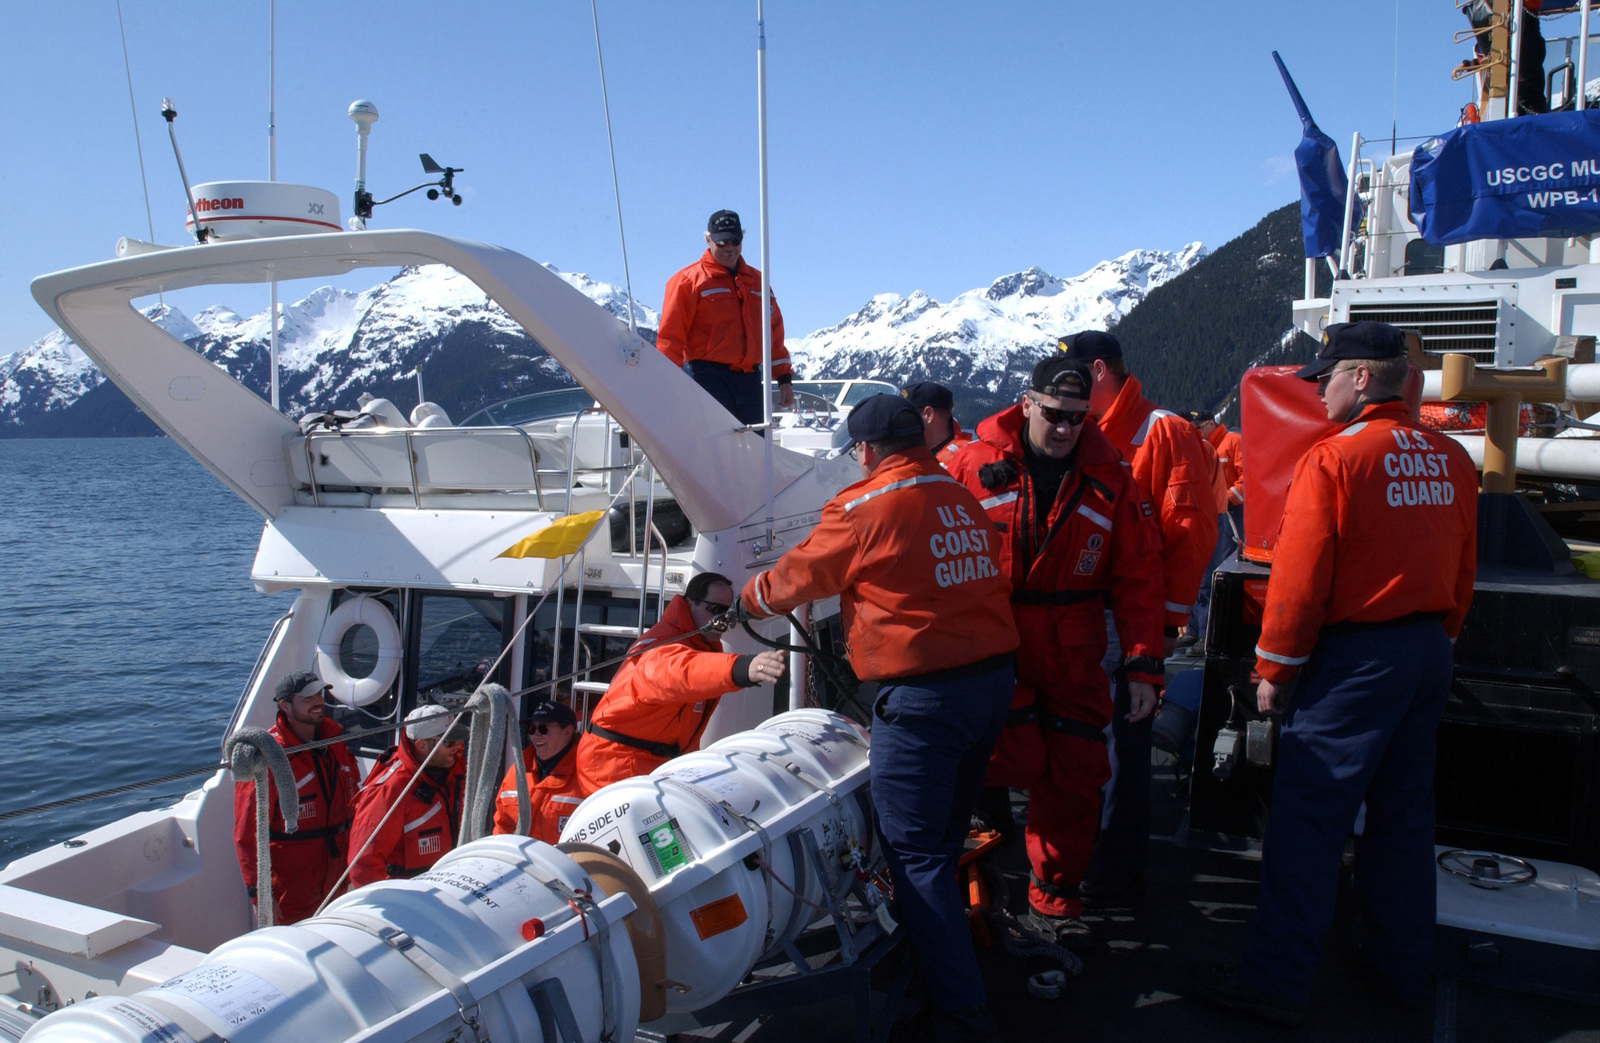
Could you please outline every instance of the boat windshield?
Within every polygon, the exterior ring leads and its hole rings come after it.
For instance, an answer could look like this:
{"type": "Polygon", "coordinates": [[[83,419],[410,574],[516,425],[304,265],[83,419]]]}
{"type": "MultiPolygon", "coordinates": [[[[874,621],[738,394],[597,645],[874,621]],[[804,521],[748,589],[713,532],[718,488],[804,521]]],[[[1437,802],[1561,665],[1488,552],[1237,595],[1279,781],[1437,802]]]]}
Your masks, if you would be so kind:
{"type": "Polygon", "coordinates": [[[582,388],[565,388],[521,396],[488,406],[469,416],[457,426],[463,427],[480,426],[515,426],[554,416],[570,416],[595,404],[594,396],[582,388]]]}

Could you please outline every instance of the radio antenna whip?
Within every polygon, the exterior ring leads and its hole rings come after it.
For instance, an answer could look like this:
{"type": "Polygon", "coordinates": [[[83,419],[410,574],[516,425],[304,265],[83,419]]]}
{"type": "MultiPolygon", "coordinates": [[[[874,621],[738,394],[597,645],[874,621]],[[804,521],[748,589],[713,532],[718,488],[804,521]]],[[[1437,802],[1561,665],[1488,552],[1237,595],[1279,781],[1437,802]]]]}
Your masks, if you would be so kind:
{"type": "Polygon", "coordinates": [[[174,124],[176,113],[172,98],[163,98],[161,112],[167,124],[171,141],[184,189],[197,243],[204,244],[207,238],[207,233],[200,224],[181,155],[175,135],[174,124]]]}
{"type": "MultiPolygon", "coordinates": [[[[637,337],[633,298],[631,292],[631,277],[628,263],[615,155],[604,70],[596,0],[591,0],[591,10],[594,26],[597,54],[611,165],[625,280],[625,289],[627,297],[627,317],[630,333],[637,337]]],[[[624,364],[636,364],[638,358],[637,345],[631,342],[624,356],[624,364]]]]}

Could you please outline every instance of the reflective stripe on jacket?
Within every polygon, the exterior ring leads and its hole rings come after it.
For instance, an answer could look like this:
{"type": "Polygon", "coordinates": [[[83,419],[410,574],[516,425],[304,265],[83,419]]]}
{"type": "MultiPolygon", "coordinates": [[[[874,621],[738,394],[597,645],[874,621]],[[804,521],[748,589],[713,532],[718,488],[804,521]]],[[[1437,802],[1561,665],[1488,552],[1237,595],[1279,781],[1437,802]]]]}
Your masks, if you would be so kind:
{"type": "Polygon", "coordinates": [[[1101,429],[1131,465],[1133,473],[1153,505],[1161,534],[1166,626],[1182,627],[1187,621],[1217,539],[1217,518],[1208,457],[1196,428],[1185,419],[1160,408],[1142,397],[1140,381],[1130,375],[1104,416],[1098,418],[1101,429]]]}
{"type": "MultiPolygon", "coordinates": [[[[1075,465],[1065,478],[1045,519],[1034,517],[1034,491],[1023,453],[1025,419],[1018,404],[978,424],[978,439],[957,456],[950,469],[977,496],[1000,533],[1003,565],[1014,586],[1013,607],[1022,641],[1018,657],[1019,683],[1096,709],[1098,724],[1106,723],[1110,709],[1103,678],[1082,677],[1077,660],[1098,667],[1106,648],[1105,608],[1110,607],[1125,658],[1149,657],[1158,662],[1162,654],[1163,586],[1158,548],[1160,539],[1144,495],[1127,465],[1091,419],[1084,422],[1073,455],[1075,465]],[[1008,483],[983,487],[980,468],[1006,459],[1015,477],[1008,483]],[[1074,685],[1092,690],[1067,692],[1074,685]]],[[[1160,686],[1163,680],[1159,672],[1134,672],[1128,677],[1160,686]]]]}
{"type": "MultiPolygon", "coordinates": [[[[726,365],[741,373],[758,369],[762,360],[761,325],[761,273],[741,260],[735,274],[716,261],[708,249],[701,258],[671,276],[666,285],[656,341],[657,349],[680,367],[690,360],[703,360],[726,365]]],[[[784,342],[783,320],[774,295],[771,312],[773,379],[793,374],[784,342]]]]}
{"type": "Polygon", "coordinates": [[[1269,580],[1255,667],[1263,678],[1286,684],[1309,658],[1323,626],[1339,623],[1377,623],[1437,612],[1449,637],[1457,636],[1471,601],[1476,564],[1477,474],[1469,455],[1449,437],[1413,425],[1402,402],[1366,406],[1357,419],[1316,443],[1299,462],[1288,491],[1269,580]]]}
{"type": "MultiPolygon", "coordinates": [[[[286,751],[299,798],[299,815],[296,834],[286,834],[276,786],[268,783],[269,821],[273,895],[281,905],[285,923],[310,915],[320,903],[330,864],[342,871],[348,843],[348,832],[359,783],[359,769],[346,744],[341,743],[315,750],[294,750],[301,742],[281,708],[269,733],[286,751]]],[[[256,886],[257,874],[255,783],[234,783],[234,836],[240,868],[247,888],[256,886]]],[[[315,737],[318,741],[342,734],[341,726],[325,718],[318,726],[315,737]]]]}
{"type": "MultiPolygon", "coordinates": [[[[722,652],[719,644],[698,633],[683,640],[674,640],[697,630],[688,601],[680,595],[670,600],[660,620],[632,645],[630,650],[646,649],[623,663],[591,715],[592,723],[612,732],[649,743],[676,746],[681,753],[697,749],[700,738],[721,696],[737,689],[732,672],[737,655],[722,652]]],[[[586,732],[580,739],[577,752],[577,774],[582,791],[587,794],[621,779],[648,774],[669,758],[586,732]]]]}
{"type": "Polygon", "coordinates": [[[354,888],[395,875],[412,876],[430,867],[453,847],[463,805],[465,767],[459,754],[441,785],[428,775],[413,785],[396,811],[379,829],[379,823],[420,767],[418,752],[409,738],[402,734],[398,746],[384,753],[375,764],[359,794],[350,835],[351,851],[357,851],[370,835],[376,837],[350,865],[350,886],[354,888]],[[389,866],[400,871],[392,874],[389,866]]]}
{"type": "Polygon", "coordinates": [[[802,603],[839,595],[850,664],[861,680],[879,680],[923,674],[963,666],[1016,650],[1018,641],[1009,606],[1010,583],[999,566],[998,536],[972,494],[942,469],[927,448],[919,446],[886,457],[873,475],[844,488],[822,508],[820,521],[807,537],[744,586],[740,599],[755,618],[782,613],[802,603]]]}
{"type": "Polygon", "coordinates": [[[938,462],[948,470],[951,461],[960,450],[973,441],[973,436],[969,433],[963,431],[958,423],[952,418],[951,423],[952,433],[950,439],[933,451],[938,462]]]}
{"type": "Polygon", "coordinates": [[[578,783],[576,750],[579,736],[574,735],[573,741],[559,754],[542,779],[538,777],[538,760],[531,746],[524,748],[521,767],[508,769],[496,798],[493,831],[496,835],[515,833],[518,815],[515,774],[519,769],[525,773],[529,794],[531,813],[529,837],[555,845],[571,813],[582,802],[583,794],[578,783]]]}

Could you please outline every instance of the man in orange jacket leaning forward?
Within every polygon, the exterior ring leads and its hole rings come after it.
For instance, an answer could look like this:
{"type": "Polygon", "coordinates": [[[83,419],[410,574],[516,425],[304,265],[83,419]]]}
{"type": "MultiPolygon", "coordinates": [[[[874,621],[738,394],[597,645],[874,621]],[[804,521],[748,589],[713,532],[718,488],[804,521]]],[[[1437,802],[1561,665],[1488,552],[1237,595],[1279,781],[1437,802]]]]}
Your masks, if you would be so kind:
{"type": "Polygon", "coordinates": [[[585,796],[613,782],[649,773],[671,758],[699,748],[699,741],[721,697],[737,689],[773,683],[781,677],[785,667],[783,652],[769,651],[752,655],[724,653],[718,640],[707,636],[704,628],[714,618],[727,612],[734,598],[730,581],[717,573],[705,572],[691,578],[683,595],[672,598],[658,622],[629,649],[636,654],[623,663],[592,714],[577,750],[578,783],[585,796]]]}
{"type": "Polygon", "coordinates": [[[925,446],[922,418],[903,397],[883,394],[867,398],[850,413],[846,424],[862,477],[823,506],[820,521],[806,538],[745,585],[733,614],[764,618],[808,602],[838,595],[850,663],[859,679],[879,681],[870,748],[871,794],[902,918],[919,958],[931,1006],[919,1038],[992,1040],[1000,1038],[989,1016],[955,873],[976,794],[1011,698],[1018,640],[1009,605],[1010,584],[999,564],[998,534],[971,493],[943,470],[925,446]]]}
{"type": "MultiPolygon", "coordinates": [[[[705,235],[707,250],[700,259],[675,273],[666,284],[656,343],[657,349],[679,367],[686,367],[691,377],[745,425],[763,422],[761,303],[762,272],[742,262],[743,230],[737,212],[720,210],[711,215],[705,235]]],[[[780,407],[793,405],[792,369],[784,342],[782,317],[774,297],[771,309],[772,378],[779,384],[780,407]]]]}
{"type": "Polygon", "coordinates": [[[1284,715],[1262,856],[1260,892],[1238,968],[1212,967],[1198,983],[1202,996],[1285,1025],[1302,1021],[1333,914],[1344,847],[1363,801],[1367,812],[1355,849],[1355,898],[1367,935],[1359,956],[1379,989],[1404,1005],[1420,1004],[1432,965],[1436,916],[1433,783],[1436,734],[1452,681],[1453,645],[1470,607],[1476,568],[1477,477],[1473,462],[1452,439],[1412,423],[1401,395],[1409,367],[1402,333],[1388,324],[1367,321],[1331,325],[1317,359],[1297,374],[1316,383],[1334,429],[1300,459],[1287,495],[1268,585],[1256,661],[1259,711],[1284,715]]]}

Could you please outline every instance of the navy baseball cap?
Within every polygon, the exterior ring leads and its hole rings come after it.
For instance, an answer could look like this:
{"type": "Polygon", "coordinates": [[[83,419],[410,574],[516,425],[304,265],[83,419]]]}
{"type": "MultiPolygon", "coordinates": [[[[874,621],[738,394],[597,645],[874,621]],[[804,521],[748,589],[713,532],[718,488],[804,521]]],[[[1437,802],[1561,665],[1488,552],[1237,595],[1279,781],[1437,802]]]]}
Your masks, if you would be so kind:
{"type": "Polygon", "coordinates": [[[290,673],[278,681],[273,692],[275,701],[287,701],[297,696],[320,690],[326,686],[322,680],[316,673],[308,671],[290,673]]]}
{"type": "Polygon", "coordinates": [[[901,391],[901,395],[915,408],[919,410],[930,407],[937,409],[953,409],[953,395],[949,388],[936,382],[924,381],[906,386],[901,391]]]}
{"type": "Polygon", "coordinates": [[[711,215],[708,221],[707,231],[714,243],[732,240],[741,242],[744,234],[739,216],[736,212],[729,210],[719,210],[711,215]]]}
{"type": "Polygon", "coordinates": [[[1324,333],[1324,342],[1314,361],[1301,368],[1293,375],[1304,380],[1314,380],[1342,360],[1372,360],[1401,357],[1407,354],[1404,336],[1401,330],[1387,323],[1369,320],[1328,325],[1324,333]]]}
{"type": "Polygon", "coordinates": [[[1034,392],[1052,397],[1085,399],[1089,397],[1093,379],[1087,365],[1083,362],[1063,357],[1060,353],[1046,356],[1037,363],[1031,376],[1030,387],[1034,392]]]}
{"type": "Polygon", "coordinates": [[[847,419],[847,429],[852,444],[919,436],[924,433],[924,424],[920,415],[904,397],[881,392],[865,399],[852,410],[847,419]]]}
{"type": "Polygon", "coordinates": [[[576,726],[576,716],[572,708],[564,704],[550,700],[546,700],[538,704],[530,714],[528,718],[528,723],[546,722],[571,727],[576,726]]]}
{"type": "Polygon", "coordinates": [[[1113,335],[1104,331],[1091,330],[1061,337],[1058,342],[1058,347],[1070,359],[1083,362],[1088,362],[1098,359],[1121,358],[1123,353],[1118,339],[1113,335]]]}

